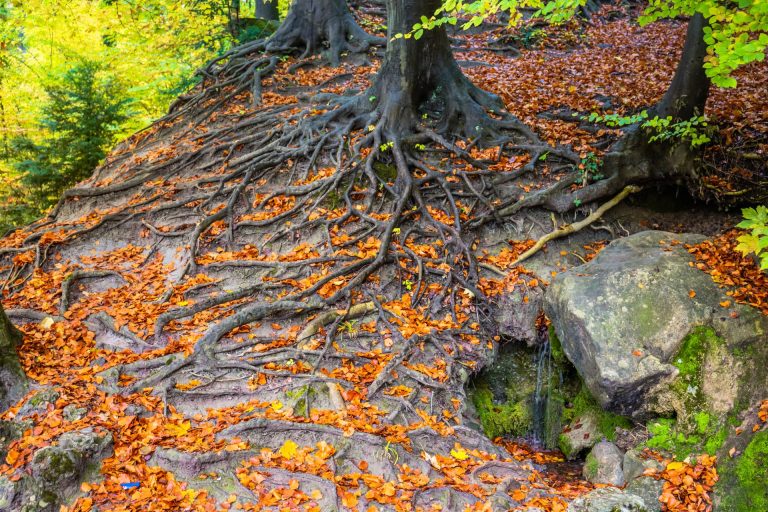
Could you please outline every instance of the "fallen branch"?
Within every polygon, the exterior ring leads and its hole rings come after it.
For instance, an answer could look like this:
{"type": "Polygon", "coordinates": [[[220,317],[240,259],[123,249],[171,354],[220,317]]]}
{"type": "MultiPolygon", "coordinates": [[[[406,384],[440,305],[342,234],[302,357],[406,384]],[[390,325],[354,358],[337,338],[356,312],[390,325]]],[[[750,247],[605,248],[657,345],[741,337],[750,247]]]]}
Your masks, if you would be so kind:
{"type": "Polygon", "coordinates": [[[599,219],[609,210],[618,204],[631,194],[641,191],[641,187],[633,185],[629,185],[613,198],[602,205],[595,211],[581,221],[566,225],[543,236],[528,250],[519,256],[509,267],[517,265],[531,257],[544,247],[545,244],[551,241],[577,232],[593,223],[599,219]]]}

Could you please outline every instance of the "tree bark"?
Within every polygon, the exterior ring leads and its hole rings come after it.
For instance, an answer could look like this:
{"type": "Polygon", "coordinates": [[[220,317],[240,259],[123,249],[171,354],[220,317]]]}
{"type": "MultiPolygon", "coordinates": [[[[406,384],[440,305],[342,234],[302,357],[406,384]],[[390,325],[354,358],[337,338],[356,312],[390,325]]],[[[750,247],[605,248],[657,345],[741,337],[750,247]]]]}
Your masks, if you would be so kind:
{"type": "Polygon", "coordinates": [[[4,411],[23,396],[27,388],[27,380],[18,358],[17,347],[22,338],[21,333],[11,323],[0,305],[0,412],[4,411]]]}
{"type": "Polygon", "coordinates": [[[704,66],[704,60],[707,54],[707,46],[704,40],[704,30],[707,25],[707,21],[702,14],[696,13],[689,22],[683,52],[672,81],[664,96],[654,108],[652,114],[661,117],[671,116],[675,119],[688,119],[703,113],[710,87],[710,81],[705,72],[704,66]]]}
{"type": "MultiPolygon", "coordinates": [[[[629,184],[641,184],[651,182],[684,185],[696,180],[696,170],[697,152],[691,149],[688,140],[649,143],[650,133],[639,123],[628,128],[620,139],[609,149],[603,160],[603,167],[607,178],[571,193],[553,198],[549,206],[556,210],[566,210],[572,208],[574,203],[584,203],[614,194],[629,184]]],[[[662,99],[648,111],[651,118],[672,116],[676,120],[685,120],[703,113],[708,94],[710,81],[705,74],[703,65],[706,54],[706,44],[703,37],[707,19],[697,13],[689,22],[683,53],[671,83],[662,99]]]]}
{"type": "Polygon", "coordinates": [[[406,135],[422,120],[435,120],[437,132],[461,135],[471,138],[481,137],[489,127],[488,111],[501,112],[504,107],[499,98],[474,86],[463,74],[453,57],[451,46],[444,26],[424,31],[420,38],[394,38],[398,34],[409,33],[422,16],[431,17],[441,4],[441,0],[387,0],[388,42],[384,60],[366,99],[375,103],[384,123],[384,131],[394,137],[406,135]]]}
{"type": "Polygon", "coordinates": [[[357,23],[349,10],[345,0],[294,0],[285,19],[275,34],[268,40],[266,50],[276,52],[303,48],[302,58],[323,51],[327,43],[329,60],[333,66],[338,66],[341,52],[348,51],[358,52],[367,50],[370,45],[380,43],[379,39],[367,34],[357,23]]]}
{"type": "Polygon", "coordinates": [[[255,0],[255,17],[258,18],[268,20],[273,20],[275,21],[279,19],[279,15],[278,6],[277,0],[255,0]]]}

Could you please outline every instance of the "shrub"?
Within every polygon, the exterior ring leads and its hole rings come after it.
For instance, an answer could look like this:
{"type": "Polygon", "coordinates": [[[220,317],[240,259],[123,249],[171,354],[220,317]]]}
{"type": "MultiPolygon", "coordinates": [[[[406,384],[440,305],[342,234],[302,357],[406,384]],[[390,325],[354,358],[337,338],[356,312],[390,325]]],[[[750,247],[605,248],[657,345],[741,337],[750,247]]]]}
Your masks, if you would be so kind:
{"type": "Polygon", "coordinates": [[[29,218],[29,212],[39,214],[56,202],[64,190],[90,176],[115,141],[115,136],[121,124],[129,118],[128,107],[130,103],[123,87],[116,79],[105,72],[102,66],[91,61],[81,61],[45,88],[47,99],[38,122],[40,131],[46,135],[40,140],[34,140],[26,136],[15,137],[11,142],[9,156],[20,178],[16,192],[23,187],[26,206],[17,202],[11,207],[8,201],[4,201],[3,220],[6,224],[22,218],[29,218]],[[30,211],[19,215],[19,209],[30,211]]]}

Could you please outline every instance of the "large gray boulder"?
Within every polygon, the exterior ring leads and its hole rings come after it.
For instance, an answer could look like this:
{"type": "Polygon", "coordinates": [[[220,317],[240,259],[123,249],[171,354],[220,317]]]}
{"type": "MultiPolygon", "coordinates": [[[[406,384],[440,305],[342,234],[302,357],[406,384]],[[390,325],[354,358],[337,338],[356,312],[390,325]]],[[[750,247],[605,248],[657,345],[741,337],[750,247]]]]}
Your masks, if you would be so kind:
{"type": "Polygon", "coordinates": [[[729,299],[709,275],[695,268],[694,259],[683,245],[697,243],[704,237],[655,231],[646,231],[613,242],[592,261],[555,277],[546,294],[544,307],[568,358],[574,365],[590,391],[602,407],[613,412],[641,419],[647,416],[648,396],[678,375],[674,362],[686,336],[698,326],[710,326],[732,346],[745,346],[765,336],[768,323],[758,311],[747,306],[733,305],[728,309],[720,305],[729,299]]]}

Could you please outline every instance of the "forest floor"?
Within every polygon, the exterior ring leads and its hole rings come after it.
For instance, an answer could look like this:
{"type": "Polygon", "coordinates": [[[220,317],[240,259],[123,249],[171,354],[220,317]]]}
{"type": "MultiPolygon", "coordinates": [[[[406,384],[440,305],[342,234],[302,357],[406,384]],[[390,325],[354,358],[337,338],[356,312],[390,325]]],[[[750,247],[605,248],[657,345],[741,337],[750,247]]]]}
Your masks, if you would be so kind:
{"type": "MultiPolygon", "coordinates": [[[[227,510],[503,510],[535,507],[563,512],[570,500],[595,486],[549,469],[558,456],[491,439],[463,425],[466,380],[495,357],[500,340],[489,325],[488,307],[478,297],[492,298],[515,288],[545,287],[551,276],[580,263],[612,238],[651,227],[719,235],[735,224],[735,216],[688,202],[649,208],[651,192],[607,214],[601,228],[549,246],[535,270],[510,264],[540,236],[551,230],[550,213],[525,209],[501,224],[474,227],[459,250],[473,253],[461,261],[446,249],[458,220],[471,225],[479,200],[470,190],[473,176],[516,176],[501,188],[511,198],[523,197],[559,180],[564,172],[540,153],[535,171],[523,172],[532,155],[469,147],[457,140],[450,151],[424,147],[431,166],[414,173],[444,172],[449,183],[468,187],[451,202],[424,183],[424,207],[390,232],[392,249],[385,263],[362,275],[382,251],[381,227],[392,219],[391,201],[352,178],[366,155],[348,156],[343,147],[317,155],[284,130],[323,112],[312,102],[318,91],[333,93],[365,89],[378,63],[374,55],[370,64],[348,61],[333,69],[314,59],[295,69],[295,59],[280,60],[273,74],[263,80],[262,104],[254,108],[250,89],[228,96],[212,87],[195,112],[169,118],[123,142],[92,177],[66,196],[50,218],[17,231],[0,241],[6,279],[4,307],[26,336],[19,351],[25,372],[37,384],[30,394],[54,387],[59,398],[33,416],[34,426],[10,446],[0,474],[21,479],[34,451],[55,442],[62,433],[90,427],[112,434],[115,454],[104,461],[100,479],[81,485],[82,494],[66,511],[227,510]],[[64,407],[75,405],[88,411],[76,421],[65,420],[64,407]],[[443,226],[425,234],[418,224],[443,226]]],[[[487,50],[490,38],[522,34],[504,29],[456,37],[456,56],[473,83],[502,97],[507,108],[554,148],[569,144],[584,160],[598,159],[617,132],[573,120],[573,113],[632,112],[651,104],[663,94],[683,46],[684,25],[665,21],[641,28],[619,11],[612,20],[545,30],[517,54],[487,50]]],[[[768,155],[768,64],[758,63],[737,72],[738,90],[714,90],[706,111],[719,127],[719,140],[705,154],[708,172],[699,201],[735,195],[758,174],[751,154],[768,155]]],[[[730,243],[720,244],[720,256],[701,250],[706,267],[742,265],[730,243]]],[[[668,490],[694,502],[705,489],[681,483],[678,472],[669,474],[668,490]]],[[[765,289],[744,280],[741,301],[765,305],[765,289]]],[[[584,204],[575,213],[552,218],[560,225],[590,211],[584,204]]],[[[12,420],[19,406],[1,415],[12,420]]]]}

